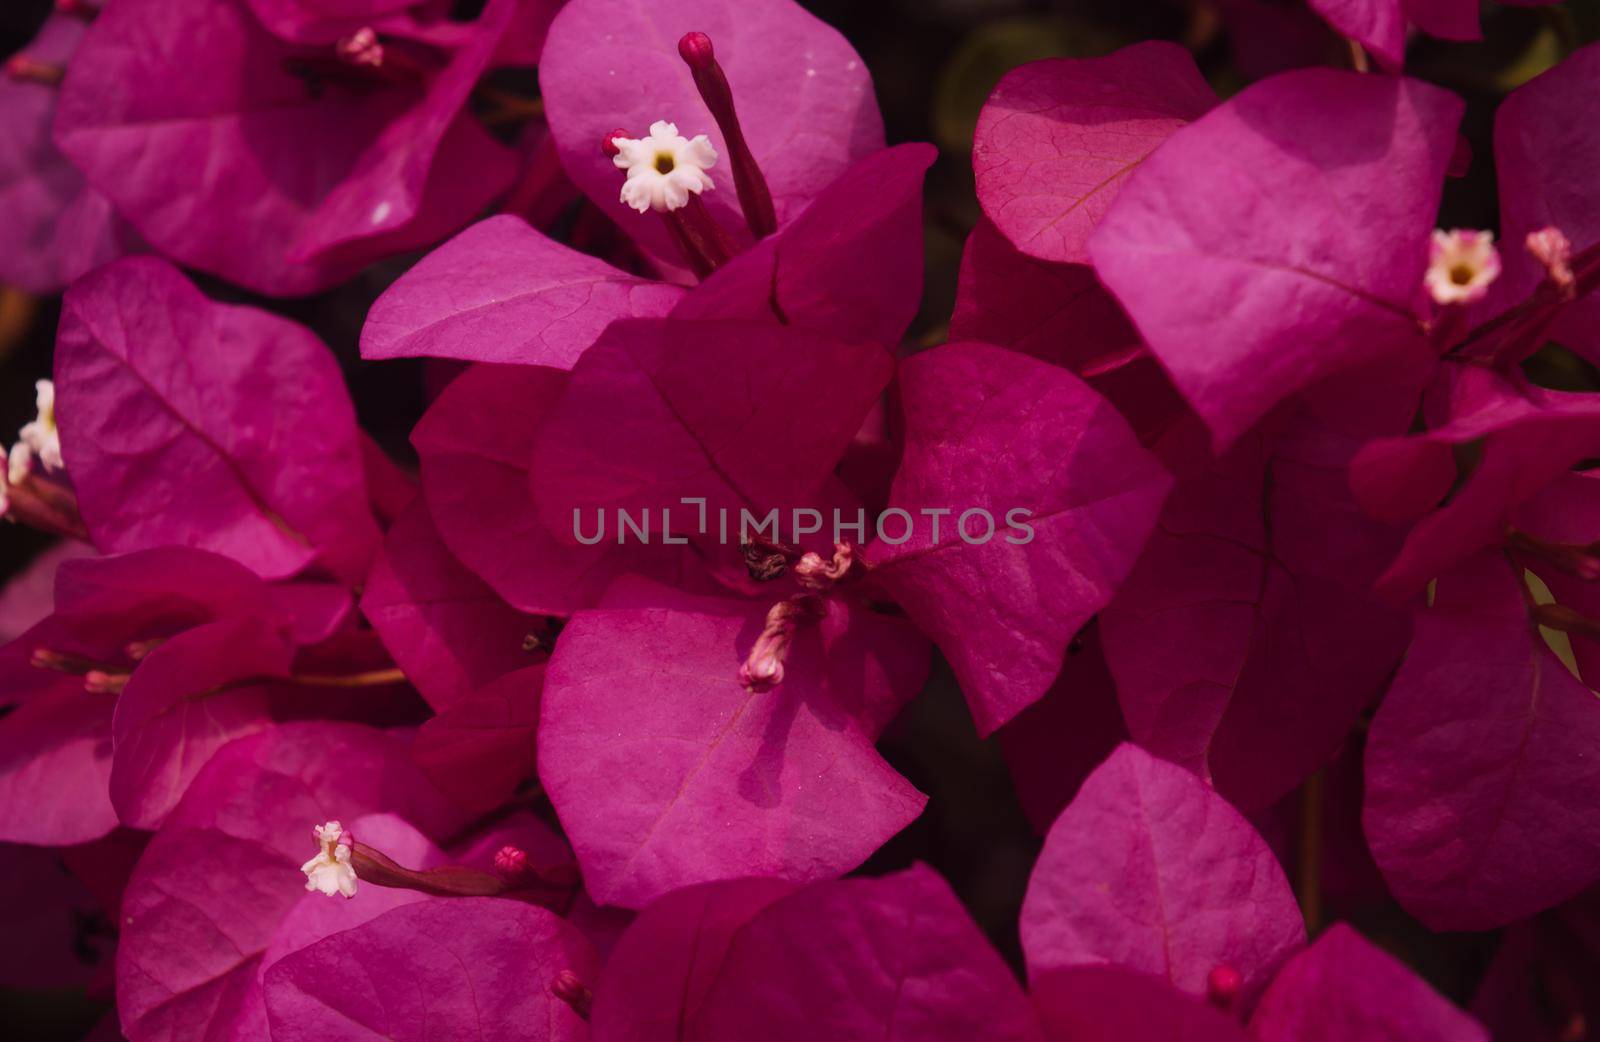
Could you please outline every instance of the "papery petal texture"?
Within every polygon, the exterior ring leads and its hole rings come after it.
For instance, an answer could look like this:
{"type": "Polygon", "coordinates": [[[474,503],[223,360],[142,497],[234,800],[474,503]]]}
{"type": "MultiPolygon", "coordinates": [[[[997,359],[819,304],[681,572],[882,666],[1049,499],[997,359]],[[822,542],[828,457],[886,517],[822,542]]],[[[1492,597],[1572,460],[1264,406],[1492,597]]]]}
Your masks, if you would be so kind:
{"type": "Polygon", "coordinates": [[[723,969],[732,939],[741,928],[766,907],[797,890],[796,885],[779,879],[754,877],[692,886],[669,893],[643,910],[620,937],[596,984],[592,1025],[596,1042],[671,1042],[702,1037],[704,1002],[723,969]]]}
{"type": "Polygon", "coordinates": [[[706,510],[785,507],[801,504],[820,489],[891,376],[893,359],[881,346],[854,344],[799,329],[753,322],[696,322],[668,319],[615,322],[583,357],[535,435],[530,479],[547,529],[568,545],[578,541],[576,522],[594,512],[645,511],[659,519],[661,510],[674,509],[679,519],[675,539],[687,535],[696,512],[681,505],[684,498],[704,498],[706,510]]]}
{"type": "Polygon", "coordinates": [[[325,50],[307,50],[270,36],[240,0],[174,5],[154,0],[134,0],[109,6],[90,28],[60,99],[55,136],[59,146],[156,248],[180,261],[262,292],[289,295],[313,292],[347,279],[373,258],[434,241],[470,220],[514,176],[513,154],[459,112],[510,19],[517,0],[492,0],[470,40],[446,55],[448,62],[424,83],[376,81],[354,86],[319,84],[314,60],[332,60],[325,50]]]}
{"type": "Polygon", "coordinates": [[[848,1042],[941,1042],[981,1038],[1004,1042],[1041,1042],[1044,1037],[1015,977],[973,923],[947,883],[926,866],[918,865],[894,875],[815,884],[769,905],[733,936],[723,970],[707,994],[704,1014],[708,1039],[769,1038],[777,1042],[799,1042],[823,1037],[848,1042]]]}
{"type": "Polygon", "coordinates": [[[1482,1026],[1434,991],[1401,962],[1366,940],[1347,925],[1336,924],[1282,969],[1251,1018],[1251,1034],[1265,1042],[1488,1042],[1489,1036],[1482,1026]]]}
{"type": "Polygon", "coordinates": [[[901,622],[834,605],[828,618],[800,627],[787,658],[784,679],[769,691],[753,692],[740,685],[739,669],[760,630],[767,605],[677,598],[678,609],[631,607],[577,613],[563,630],[547,672],[538,737],[538,774],[574,846],[590,893],[599,903],[638,907],[679,886],[751,875],[771,875],[800,882],[830,878],[849,870],[919,814],[925,799],[881,758],[872,745],[894,711],[917,693],[927,673],[926,645],[901,622]]]}
{"type": "Polygon", "coordinates": [[[165,261],[135,257],[105,268],[78,282],[66,299],[55,362],[64,457],[72,471],[81,511],[98,548],[110,553],[178,543],[230,556],[266,577],[283,577],[317,561],[348,580],[361,576],[376,546],[377,530],[367,504],[354,412],[333,355],[313,334],[289,321],[253,308],[212,303],[165,261]]]}
{"type": "Polygon", "coordinates": [[[416,499],[388,531],[383,552],[368,577],[361,604],[363,614],[371,622],[406,675],[436,710],[443,710],[467,698],[476,689],[529,663],[522,641],[536,627],[534,618],[511,608],[495,592],[458,562],[441,541],[423,502],[416,499]]]}
{"type": "Polygon", "coordinates": [[[1240,973],[1246,997],[1260,992],[1286,958],[1305,942],[1305,930],[1295,898],[1272,851],[1244,818],[1198,778],[1131,745],[1123,745],[1091,776],[1052,828],[1031,879],[1022,910],[1021,935],[1031,981],[1063,967],[1108,964],[1155,975],[1190,995],[1204,997],[1210,972],[1221,965],[1240,973]]]}
{"type": "MultiPolygon", "coordinates": [[[[621,128],[640,135],[656,120],[672,121],[687,135],[707,134],[720,158],[729,151],[676,49],[678,40],[689,31],[708,33],[733,91],[744,134],[771,191],[779,223],[786,223],[854,161],[883,146],[883,128],[866,66],[843,37],[790,0],[680,0],[669,5],[639,0],[575,0],[566,5],[550,26],[539,74],[551,129],[567,173],[592,201],[656,255],[680,263],[659,221],[644,221],[620,202],[621,175],[599,148],[605,135],[621,128]]],[[[710,210],[728,229],[743,229],[730,174],[712,174],[720,187],[704,198],[710,210]]]]}
{"type": "Polygon", "coordinates": [[[1521,572],[1496,553],[1478,555],[1439,580],[1432,607],[1418,614],[1413,645],[1372,724],[1366,751],[1366,799],[1363,818],[1367,840],[1393,894],[1410,913],[1435,930],[1488,929],[1518,920],[1574,896],[1600,878],[1600,809],[1572,796],[1600,783],[1600,765],[1591,753],[1600,738],[1600,701],[1549,649],[1529,616],[1521,572]]]}
{"type": "MultiPolygon", "coordinates": [[[[0,215],[0,281],[33,293],[53,293],[95,267],[137,247],[138,237],[114,212],[108,199],[86,183],[82,175],[56,148],[51,133],[58,88],[0,77],[0,215]]],[[[21,53],[39,62],[65,64],[74,52],[85,28],[80,20],[54,14],[21,53]]]]}
{"type": "MultiPolygon", "coordinates": [[[[1500,202],[1503,273],[1494,299],[1509,303],[1522,299],[1544,276],[1544,270],[1523,247],[1527,234],[1553,226],[1567,237],[1575,254],[1600,243],[1600,208],[1596,207],[1589,174],[1600,161],[1600,133],[1579,106],[1600,87],[1600,46],[1591,45],[1573,53],[1553,68],[1511,93],[1496,110],[1494,148],[1500,202]]],[[[1565,310],[1551,333],[1559,341],[1591,355],[1600,348],[1600,302],[1592,294],[1565,310]]]]}
{"type": "Polygon", "coordinates": [[[546,909],[516,901],[494,898],[442,898],[408,904],[287,956],[272,967],[265,976],[266,999],[272,1039],[292,1042],[333,1039],[366,1040],[378,1035],[401,1040],[481,1039],[485,1042],[583,1042],[590,1037],[586,1023],[550,989],[563,970],[590,981],[598,967],[594,953],[577,930],[546,909]]]}
{"type": "Polygon", "coordinates": [[[420,457],[424,495],[439,534],[453,554],[513,606],[523,611],[563,616],[592,605],[619,574],[634,571],[673,574],[681,562],[678,554],[664,544],[618,546],[614,533],[592,546],[579,545],[545,529],[531,472],[537,428],[568,386],[569,374],[549,367],[485,365],[473,366],[449,384],[413,431],[412,441],[420,457]]]}
{"type": "Polygon", "coordinates": [[[1304,70],[1278,75],[1249,88],[1177,133],[1144,162],[1097,229],[1089,247],[1096,269],[1127,310],[1157,358],[1211,430],[1219,449],[1228,445],[1286,396],[1342,368],[1423,349],[1412,303],[1427,262],[1427,244],[1462,108],[1458,97],[1418,81],[1323,70],[1304,70]]]}
{"type": "Polygon", "coordinates": [[[475,224],[432,252],[379,296],[367,316],[361,339],[362,357],[373,359],[420,356],[569,368],[609,323],[617,319],[665,316],[686,292],[680,287],[634,276],[552,240],[513,215],[500,215],[475,224]]]}
{"type": "Polygon", "coordinates": [[[133,1042],[189,1036],[266,1039],[267,1028],[256,977],[258,963],[286,914],[307,896],[299,868],[312,844],[310,824],[333,819],[351,823],[366,813],[390,810],[437,837],[465,823],[411,763],[399,741],[367,727],[327,723],[288,724],[229,744],[208,762],[143,856],[125,893],[117,966],[117,1001],[123,1029],[133,1042]]]}
{"type": "Polygon", "coordinates": [[[907,419],[905,454],[889,502],[911,519],[884,519],[878,539],[865,550],[875,578],[942,649],[962,685],[980,732],[987,735],[1044,694],[1059,673],[1068,642],[1107,601],[1131,568],[1170,487],[1169,477],[1112,406],[1066,370],[988,344],[947,344],[905,362],[899,376],[900,399],[907,419]],[[928,511],[945,511],[937,532],[928,511]],[[990,515],[985,539],[983,510],[990,515]],[[1012,522],[1031,526],[1024,534],[1012,522]]]}
{"type": "Polygon", "coordinates": [[[980,112],[972,151],[978,198],[989,221],[1023,253],[1046,261],[1085,263],[1088,237],[1129,176],[1149,154],[1179,128],[1204,114],[1217,100],[1186,49],[1164,41],[1148,41],[1093,59],[1048,59],[1015,68],[1003,78],[980,112]]]}
{"type": "Polygon", "coordinates": [[[1379,601],[1369,589],[1400,545],[1403,530],[1368,520],[1347,490],[1346,464],[1359,443],[1300,413],[1273,427],[1244,436],[1222,460],[1181,480],[1138,564],[1101,619],[1101,637],[1131,733],[1146,749],[1200,773],[1234,804],[1255,811],[1269,806],[1327,761],[1363,711],[1380,697],[1409,640],[1409,610],[1379,601]]]}

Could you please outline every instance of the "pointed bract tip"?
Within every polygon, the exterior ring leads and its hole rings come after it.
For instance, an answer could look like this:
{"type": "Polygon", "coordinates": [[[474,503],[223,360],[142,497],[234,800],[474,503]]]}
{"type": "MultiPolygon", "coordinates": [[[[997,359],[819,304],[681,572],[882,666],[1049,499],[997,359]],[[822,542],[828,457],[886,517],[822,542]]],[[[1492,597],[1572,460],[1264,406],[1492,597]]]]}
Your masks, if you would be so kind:
{"type": "Polygon", "coordinates": [[[678,43],[678,51],[683,60],[694,70],[703,70],[709,68],[715,61],[714,49],[710,37],[702,32],[692,31],[685,34],[678,43]]]}

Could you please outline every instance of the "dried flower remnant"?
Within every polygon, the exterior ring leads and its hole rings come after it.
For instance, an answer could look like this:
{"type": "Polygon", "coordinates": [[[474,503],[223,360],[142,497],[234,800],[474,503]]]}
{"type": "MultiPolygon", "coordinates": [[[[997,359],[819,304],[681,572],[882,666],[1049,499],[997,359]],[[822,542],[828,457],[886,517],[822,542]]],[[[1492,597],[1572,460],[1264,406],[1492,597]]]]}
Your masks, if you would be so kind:
{"type": "Polygon", "coordinates": [[[357,891],[357,874],[351,862],[351,844],[343,841],[345,834],[339,821],[330,821],[325,824],[313,826],[313,832],[320,846],[318,854],[303,864],[300,870],[308,877],[305,886],[308,891],[316,891],[328,896],[341,895],[346,898],[354,897],[357,891]]]}

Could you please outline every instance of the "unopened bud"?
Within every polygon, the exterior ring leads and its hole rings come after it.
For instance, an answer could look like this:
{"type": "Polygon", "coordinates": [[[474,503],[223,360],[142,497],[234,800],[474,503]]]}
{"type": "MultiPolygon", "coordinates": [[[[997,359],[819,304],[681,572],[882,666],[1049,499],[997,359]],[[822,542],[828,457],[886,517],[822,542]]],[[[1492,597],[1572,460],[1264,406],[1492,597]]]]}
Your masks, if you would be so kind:
{"type": "Polygon", "coordinates": [[[550,987],[551,994],[569,1006],[577,1016],[586,1021],[590,1020],[593,1004],[593,992],[570,970],[562,970],[557,975],[550,987]]]}
{"type": "Polygon", "coordinates": [[[625,128],[617,128],[604,135],[601,144],[601,151],[604,156],[614,159],[621,151],[621,147],[618,143],[619,140],[624,141],[632,140],[631,136],[625,128]]]}
{"type": "Polygon", "coordinates": [[[527,874],[528,857],[526,852],[518,847],[507,845],[498,850],[494,857],[494,869],[506,882],[511,883],[521,880],[527,874]]]}
{"type": "Polygon", "coordinates": [[[1211,1003],[1225,1010],[1231,1010],[1238,1001],[1243,985],[1243,979],[1239,971],[1228,965],[1220,964],[1212,968],[1207,979],[1207,997],[1211,1003]]]}
{"type": "Polygon", "coordinates": [[[679,41],[678,48],[681,57],[692,70],[701,71],[708,69],[715,60],[714,49],[710,37],[702,32],[692,31],[684,35],[679,41]]]}

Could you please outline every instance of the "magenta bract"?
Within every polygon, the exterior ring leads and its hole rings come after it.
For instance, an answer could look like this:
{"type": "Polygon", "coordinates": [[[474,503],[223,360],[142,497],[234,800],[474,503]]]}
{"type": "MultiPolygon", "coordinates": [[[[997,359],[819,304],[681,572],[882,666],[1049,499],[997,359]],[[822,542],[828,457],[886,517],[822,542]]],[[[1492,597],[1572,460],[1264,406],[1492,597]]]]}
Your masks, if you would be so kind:
{"type": "Polygon", "coordinates": [[[1076,631],[1105,603],[1129,571],[1171,485],[1169,476],[1136,439],[1116,410],[1066,370],[988,344],[948,344],[907,361],[899,374],[900,401],[907,418],[905,454],[889,502],[909,520],[885,522],[888,530],[865,550],[875,578],[942,649],[962,686],[981,734],[987,735],[1044,694],[1061,669],[1067,645],[1076,631]]]}
{"type": "Polygon", "coordinates": [[[1187,994],[1204,997],[1212,969],[1224,965],[1242,976],[1245,999],[1261,991],[1283,961],[1305,941],[1305,931],[1294,896],[1272,852],[1246,820],[1193,774],[1125,744],[1091,775],[1049,832],[1022,909],[1021,932],[1030,979],[1037,982],[1054,969],[1107,963],[1162,977],[1187,994]]]}
{"type": "Polygon", "coordinates": [[[1434,929],[1483,929],[1506,924],[1565,900],[1600,880],[1600,815],[1590,803],[1572,803],[1567,795],[1598,783],[1596,761],[1587,752],[1600,737],[1600,703],[1549,649],[1529,616],[1521,575],[1498,554],[1481,554],[1439,579],[1432,607],[1418,614],[1414,643],[1373,723],[1366,753],[1365,832],[1392,893],[1412,914],[1434,929]]]}
{"type": "Polygon", "coordinates": [[[271,37],[241,0],[212,0],[178,7],[148,0],[111,4],[88,30],[60,99],[54,137],[63,151],[155,248],[179,261],[269,294],[304,294],[344,281],[371,260],[436,240],[468,222],[515,174],[511,153],[461,110],[509,24],[518,0],[492,0],[465,41],[452,50],[425,47],[428,72],[416,80],[328,83],[318,79],[318,64],[338,64],[330,47],[309,49],[271,37]]]}
{"type": "Polygon", "coordinates": [[[1419,81],[1306,69],[1271,78],[1242,92],[1170,138],[1131,177],[1093,236],[1089,247],[1096,269],[1127,310],[1154,353],[1223,449],[1289,394],[1341,369],[1421,349],[1419,324],[1412,302],[1427,262],[1427,243],[1463,104],[1454,96],[1419,81]]]}
{"type": "Polygon", "coordinates": [[[411,763],[402,744],[380,732],[353,725],[306,723],[286,725],[232,743],[213,756],[160,830],[137,867],[124,899],[117,967],[117,1002],[123,1028],[133,1042],[200,1032],[227,1038],[266,1039],[267,1028],[257,969],[280,924],[302,898],[328,900],[306,892],[299,866],[315,848],[310,826],[334,818],[349,823],[368,813],[394,812],[432,836],[444,836],[465,823],[411,763]]]}
{"type": "Polygon", "coordinates": [[[707,1039],[770,1038],[777,1042],[800,1042],[821,1036],[853,1042],[901,1037],[943,1042],[981,1038],[1005,1042],[1043,1042],[1035,1016],[1014,976],[972,922],[947,883],[926,866],[919,865],[878,879],[853,879],[816,884],[769,904],[733,935],[722,971],[706,995],[703,1013],[707,1039]]]}
{"type": "Polygon", "coordinates": [[[306,947],[276,962],[265,975],[266,1005],[273,1040],[369,1039],[375,1034],[396,1038],[471,1038],[494,1042],[516,1042],[537,1037],[542,1042],[584,1042],[589,1036],[586,1024],[550,990],[563,971],[591,981],[598,966],[592,950],[577,930],[544,908],[497,898],[439,899],[410,903],[306,947]]]}
{"type": "Polygon", "coordinates": [[[360,607],[408,678],[436,710],[448,709],[494,679],[529,664],[522,640],[537,626],[534,618],[511,608],[490,588],[454,558],[438,536],[425,503],[416,499],[388,530],[383,551],[368,576],[360,607]]]}
{"type": "Polygon", "coordinates": [[[633,0],[571,0],[550,25],[539,76],[551,129],[568,176],[590,199],[655,256],[673,266],[682,263],[656,216],[635,214],[619,201],[621,174],[600,148],[605,135],[621,128],[638,136],[659,119],[674,123],[685,136],[707,134],[721,159],[710,175],[716,187],[705,199],[710,212],[743,241],[748,241],[727,165],[727,147],[675,48],[678,40],[690,30],[708,34],[730,83],[745,136],[771,190],[779,223],[786,223],[854,161],[883,146],[883,128],[866,67],[844,38],[790,0],[683,0],[666,6],[633,0]]]}
{"type": "Polygon", "coordinates": [[[376,547],[377,530],[368,507],[354,412],[333,357],[313,334],[289,321],[253,308],[212,303],[166,262],[139,257],[111,265],[76,283],[65,303],[55,362],[64,456],[69,462],[85,522],[98,547],[105,553],[181,544],[230,556],[266,577],[285,577],[316,563],[349,581],[362,575],[376,547]]]}
{"type": "Polygon", "coordinates": [[[1365,1042],[1381,1040],[1416,1042],[1488,1042],[1488,1033],[1471,1018],[1440,996],[1404,965],[1343,924],[1336,924],[1313,944],[1288,962],[1268,989],[1250,1022],[1252,1034],[1264,1042],[1365,1042]]]}
{"type": "Polygon", "coordinates": [[[920,813],[925,798],[883,761],[872,745],[895,711],[919,691],[928,667],[926,645],[902,622],[834,603],[826,618],[798,630],[782,682],[767,692],[741,687],[738,672],[760,628],[768,604],[691,598],[662,590],[667,608],[603,608],[575,614],[562,632],[546,676],[539,733],[538,774],[574,845],[589,893],[602,903],[638,907],[679,886],[750,875],[770,875],[801,882],[829,878],[852,868],[920,813]]]}
{"type": "Polygon", "coordinates": [[[1205,113],[1217,100],[1186,49],[1166,42],[1145,42],[1095,59],[1050,59],[1025,65],[1006,74],[986,103],[978,121],[972,150],[978,198],[988,219],[1023,253],[1047,261],[1085,263],[1089,258],[1086,246],[1090,234],[1135,168],[1174,131],[1205,113]]]}

